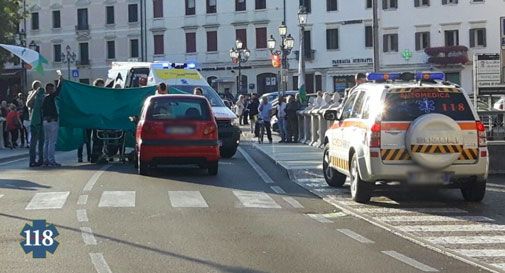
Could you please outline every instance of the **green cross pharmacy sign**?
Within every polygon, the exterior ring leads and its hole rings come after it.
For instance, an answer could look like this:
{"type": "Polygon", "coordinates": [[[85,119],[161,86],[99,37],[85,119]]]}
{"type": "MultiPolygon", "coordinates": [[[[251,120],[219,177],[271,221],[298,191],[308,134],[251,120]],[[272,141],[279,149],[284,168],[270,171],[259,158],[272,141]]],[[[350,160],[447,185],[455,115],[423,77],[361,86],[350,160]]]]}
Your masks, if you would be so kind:
{"type": "Polygon", "coordinates": [[[405,61],[409,61],[412,57],[413,55],[412,51],[411,51],[407,49],[403,50],[401,54],[405,61]]]}

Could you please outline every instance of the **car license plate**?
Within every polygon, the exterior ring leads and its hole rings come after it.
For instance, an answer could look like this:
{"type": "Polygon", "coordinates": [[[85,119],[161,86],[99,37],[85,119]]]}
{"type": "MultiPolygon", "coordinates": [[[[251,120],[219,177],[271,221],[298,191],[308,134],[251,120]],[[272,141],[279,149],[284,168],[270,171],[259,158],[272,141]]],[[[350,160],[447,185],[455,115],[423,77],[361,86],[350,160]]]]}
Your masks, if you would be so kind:
{"type": "Polygon", "coordinates": [[[178,135],[189,135],[194,133],[194,129],[190,127],[185,127],[176,126],[172,127],[168,127],[164,130],[167,134],[178,135]]]}
{"type": "Polygon", "coordinates": [[[449,183],[451,176],[451,174],[447,172],[436,173],[424,172],[420,172],[416,173],[410,173],[409,176],[408,183],[414,185],[440,185],[449,183]]]}

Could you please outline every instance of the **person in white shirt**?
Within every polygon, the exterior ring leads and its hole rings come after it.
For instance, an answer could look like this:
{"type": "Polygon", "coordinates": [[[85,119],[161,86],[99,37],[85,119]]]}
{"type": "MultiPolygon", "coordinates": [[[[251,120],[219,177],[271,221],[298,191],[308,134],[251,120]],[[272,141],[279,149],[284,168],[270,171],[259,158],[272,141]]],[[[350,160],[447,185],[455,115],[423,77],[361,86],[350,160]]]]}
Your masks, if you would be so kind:
{"type": "Polygon", "coordinates": [[[278,101],[279,103],[276,110],[277,110],[277,117],[278,121],[279,131],[281,138],[280,142],[278,143],[283,143],[287,142],[287,128],[286,111],[285,113],[286,105],[286,98],[281,96],[278,101]]]}

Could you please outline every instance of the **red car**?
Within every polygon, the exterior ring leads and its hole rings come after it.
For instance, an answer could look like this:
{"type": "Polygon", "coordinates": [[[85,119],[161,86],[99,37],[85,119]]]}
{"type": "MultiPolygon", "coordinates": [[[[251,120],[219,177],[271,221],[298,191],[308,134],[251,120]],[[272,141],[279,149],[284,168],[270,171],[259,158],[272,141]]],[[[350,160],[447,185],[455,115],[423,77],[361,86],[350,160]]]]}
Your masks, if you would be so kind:
{"type": "Polygon", "coordinates": [[[186,95],[156,95],[146,99],[136,128],[136,163],[139,175],[147,175],[148,169],[160,165],[197,165],[203,168],[207,168],[210,175],[218,175],[218,161],[220,157],[218,139],[217,124],[212,112],[210,105],[206,98],[202,96],[186,95]]]}

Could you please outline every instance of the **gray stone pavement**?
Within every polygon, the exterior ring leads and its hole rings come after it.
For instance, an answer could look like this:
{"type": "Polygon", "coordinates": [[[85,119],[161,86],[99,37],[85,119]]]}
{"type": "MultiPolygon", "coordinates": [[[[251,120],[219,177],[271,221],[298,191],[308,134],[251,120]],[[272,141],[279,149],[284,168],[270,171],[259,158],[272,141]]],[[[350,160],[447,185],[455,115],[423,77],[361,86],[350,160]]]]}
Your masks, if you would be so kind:
{"type": "Polygon", "coordinates": [[[20,148],[14,149],[4,148],[0,148],[0,162],[2,162],[19,159],[20,158],[28,157],[29,155],[29,149],[27,148],[20,148]]]}

